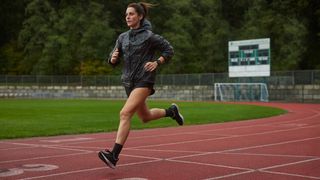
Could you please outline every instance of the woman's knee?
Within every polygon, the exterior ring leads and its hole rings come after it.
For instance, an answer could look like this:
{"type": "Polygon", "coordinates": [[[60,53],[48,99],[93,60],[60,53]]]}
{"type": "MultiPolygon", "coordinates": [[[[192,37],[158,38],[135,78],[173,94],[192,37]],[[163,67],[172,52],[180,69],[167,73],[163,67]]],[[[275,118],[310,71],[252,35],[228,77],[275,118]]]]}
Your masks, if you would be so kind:
{"type": "Polygon", "coordinates": [[[122,109],[120,112],[120,120],[126,120],[124,121],[129,120],[130,120],[133,114],[134,113],[125,109],[122,109]]]}

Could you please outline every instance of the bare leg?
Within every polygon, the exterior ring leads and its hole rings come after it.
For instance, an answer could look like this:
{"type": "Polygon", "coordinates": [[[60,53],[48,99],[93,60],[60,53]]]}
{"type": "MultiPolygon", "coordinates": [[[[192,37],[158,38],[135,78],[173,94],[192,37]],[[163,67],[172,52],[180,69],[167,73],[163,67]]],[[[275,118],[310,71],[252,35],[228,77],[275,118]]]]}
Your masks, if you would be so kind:
{"type": "Polygon", "coordinates": [[[173,104],[167,110],[163,109],[154,108],[149,110],[145,102],[150,93],[150,88],[137,88],[132,91],[125,104],[120,112],[120,120],[116,140],[115,144],[112,151],[107,150],[103,150],[98,153],[99,158],[108,166],[114,169],[118,161],[118,157],[122,149],[122,148],[126,141],[130,131],[131,119],[135,112],[136,112],[143,122],[147,122],[161,118],[167,116],[169,116],[176,120],[179,125],[183,125],[184,120],[182,116],[179,112],[177,105],[173,104]]]}
{"type": "Polygon", "coordinates": [[[165,117],[166,111],[165,113],[165,109],[154,108],[149,110],[146,103],[144,101],[139,107],[137,110],[137,114],[141,120],[145,123],[149,122],[150,121],[159,119],[163,117],[165,117]]]}
{"type": "Polygon", "coordinates": [[[146,99],[149,95],[150,93],[150,89],[146,88],[137,88],[132,91],[125,104],[120,112],[120,121],[119,125],[116,139],[116,143],[119,144],[123,145],[126,141],[129,134],[131,122],[131,119],[134,114],[139,108],[140,106],[144,104],[146,99]]]}

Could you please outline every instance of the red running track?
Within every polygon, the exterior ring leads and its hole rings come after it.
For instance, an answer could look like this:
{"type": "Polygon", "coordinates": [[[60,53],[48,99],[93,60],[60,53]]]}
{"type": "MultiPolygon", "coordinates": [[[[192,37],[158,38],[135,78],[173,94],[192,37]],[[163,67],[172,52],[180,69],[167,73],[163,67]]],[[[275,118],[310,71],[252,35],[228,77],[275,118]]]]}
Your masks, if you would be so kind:
{"type": "Polygon", "coordinates": [[[320,179],[320,104],[293,104],[271,103],[253,103],[255,104],[285,108],[289,113],[275,117],[237,122],[203,125],[156,129],[132,131],[125,147],[122,153],[116,170],[109,169],[98,159],[97,152],[107,146],[112,147],[116,133],[106,133],[62,136],[0,141],[0,179],[111,179],[123,180],[128,179],[134,180],[157,179],[246,179],[269,179],[288,179],[292,180],[301,179],[320,179]]]}

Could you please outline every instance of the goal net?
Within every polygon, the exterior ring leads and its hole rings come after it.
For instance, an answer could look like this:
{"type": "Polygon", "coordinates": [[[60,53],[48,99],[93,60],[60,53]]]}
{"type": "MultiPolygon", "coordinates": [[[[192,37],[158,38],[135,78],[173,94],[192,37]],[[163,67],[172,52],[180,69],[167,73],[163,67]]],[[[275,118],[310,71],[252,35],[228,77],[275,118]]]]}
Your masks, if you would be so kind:
{"type": "Polygon", "coordinates": [[[267,86],[265,83],[215,83],[214,85],[215,101],[262,101],[267,102],[268,100],[268,95],[269,97],[267,86]]]}

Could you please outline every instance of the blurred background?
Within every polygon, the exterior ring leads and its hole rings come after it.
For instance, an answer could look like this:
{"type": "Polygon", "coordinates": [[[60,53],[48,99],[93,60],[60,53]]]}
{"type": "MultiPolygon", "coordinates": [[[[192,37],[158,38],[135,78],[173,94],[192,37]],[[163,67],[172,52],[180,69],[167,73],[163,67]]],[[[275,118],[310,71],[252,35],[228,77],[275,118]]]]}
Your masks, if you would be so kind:
{"type": "MultiPolygon", "coordinates": [[[[224,73],[228,71],[228,41],[247,39],[271,38],[271,71],[311,70],[320,69],[320,0],[314,0],[220,0],[162,0],[154,1],[150,0],[147,2],[159,5],[151,9],[149,18],[152,23],[154,32],[163,36],[172,44],[175,50],[175,55],[171,62],[159,69],[161,74],[210,73],[224,73]]],[[[109,54],[119,34],[128,30],[124,18],[126,6],[135,1],[120,0],[2,0],[0,7],[0,74],[6,75],[120,75],[120,67],[115,70],[104,64],[104,60],[109,54]]]]}

